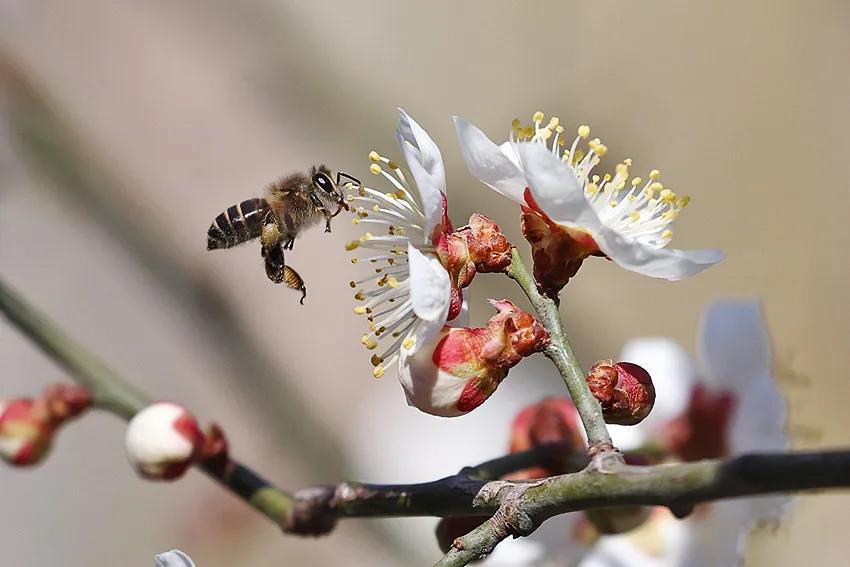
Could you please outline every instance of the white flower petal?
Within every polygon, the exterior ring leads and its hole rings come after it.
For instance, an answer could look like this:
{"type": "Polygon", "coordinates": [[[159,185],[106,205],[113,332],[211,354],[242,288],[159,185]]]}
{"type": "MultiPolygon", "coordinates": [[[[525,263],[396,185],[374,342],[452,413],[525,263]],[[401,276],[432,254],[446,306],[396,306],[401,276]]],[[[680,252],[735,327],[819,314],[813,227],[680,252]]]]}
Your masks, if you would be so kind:
{"type": "Polygon", "coordinates": [[[515,153],[505,151],[494,143],[478,128],[455,115],[454,122],[463,157],[472,176],[476,178],[496,191],[520,204],[524,203],[523,193],[527,184],[525,177],[520,168],[515,153]]]}
{"type": "Polygon", "coordinates": [[[408,244],[408,257],[410,276],[410,294],[414,312],[423,322],[435,323],[442,327],[447,318],[450,301],[451,286],[448,274],[437,258],[425,255],[412,244],[408,244]]]}
{"type": "Polygon", "coordinates": [[[399,108],[399,120],[397,130],[397,139],[411,173],[417,185],[422,202],[425,219],[424,234],[429,238],[434,227],[442,221],[442,200],[446,190],[446,182],[445,171],[440,151],[437,145],[424,129],[410,116],[403,109],[399,108]]]}
{"type": "Polygon", "coordinates": [[[450,327],[445,327],[428,341],[420,341],[418,337],[416,349],[401,348],[400,355],[398,376],[409,404],[426,413],[443,417],[455,417],[465,414],[457,409],[457,403],[468,381],[443,371],[434,363],[433,352],[437,345],[450,331],[450,327]]]}
{"type": "Polygon", "coordinates": [[[763,317],[759,302],[755,300],[721,300],[713,303],[705,310],[700,325],[699,338],[701,363],[713,387],[735,389],[742,387],[742,383],[752,378],[770,373],[771,356],[768,336],[763,324],[763,317]]]}
{"type": "MultiPolygon", "coordinates": [[[[623,268],[651,277],[676,281],[696,274],[723,260],[725,256],[722,251],[713,249],[693,250],[688,251],[665,248],[657,248],[620,236],[613,230],[606,227],[589,229],[593,237],[600,249],[610,258],[623,268]]],[[[573,223],[565,222],[568,226],[573,223]]]]}
{"type": "Polygon", "coordinates": [[[189,556],[179,550],[175,549],[155,556],[155,567],[195,567],[195,565],[189,556]]]}
{"type": "Polygon", "coordinates": [[[552,220],[570,226],[574,226],[594,232],[602,227],[600,220],[585,196],[583,188],[567,165],[542,144],[531,142],[518,142],[517,147],[522,165],[532,194],[538,204],[552,220]]]}

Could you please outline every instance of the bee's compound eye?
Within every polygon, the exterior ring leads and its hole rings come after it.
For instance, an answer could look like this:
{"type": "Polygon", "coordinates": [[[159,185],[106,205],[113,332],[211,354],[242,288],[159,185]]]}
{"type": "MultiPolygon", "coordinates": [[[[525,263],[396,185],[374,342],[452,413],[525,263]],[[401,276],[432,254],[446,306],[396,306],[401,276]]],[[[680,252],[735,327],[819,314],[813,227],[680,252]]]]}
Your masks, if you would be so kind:
{"type": "Polygon", "coordinates": [[[313,176],[313,184],[317,187],[323,190],[328,193],[333,193],[335,188],[330,178],[324,173],[318,173],[313,176]]]}

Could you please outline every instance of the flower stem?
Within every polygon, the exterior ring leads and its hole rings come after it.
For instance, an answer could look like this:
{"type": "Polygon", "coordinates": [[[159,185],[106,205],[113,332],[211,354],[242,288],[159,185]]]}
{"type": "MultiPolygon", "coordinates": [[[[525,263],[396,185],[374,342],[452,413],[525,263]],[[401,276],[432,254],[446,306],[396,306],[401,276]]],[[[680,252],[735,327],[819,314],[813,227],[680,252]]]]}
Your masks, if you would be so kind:
{"type": "Polygon", "coordinates": [[[612,448],[611,439],[604,421],[601,406],[591,393],[587,385],[586,376],[578,361],[565,333],[557,304],[550,298],[540,293],[535,280],[526,267],[518,250],[512,248],[512,260],[507,273],[519,284],[532,304],[542,324],[550,334],[550,343],[543,352],[554,363],[562,377],[574,402],[587,434],[589,447],[593,452],[612,448]]]}

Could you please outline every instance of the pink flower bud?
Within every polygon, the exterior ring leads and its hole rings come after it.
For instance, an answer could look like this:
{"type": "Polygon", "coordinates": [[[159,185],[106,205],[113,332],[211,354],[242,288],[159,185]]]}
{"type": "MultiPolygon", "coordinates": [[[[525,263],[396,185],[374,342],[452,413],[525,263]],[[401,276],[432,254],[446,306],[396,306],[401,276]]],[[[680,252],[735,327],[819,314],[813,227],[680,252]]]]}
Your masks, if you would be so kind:
{"type": "Polygon", "coordinates": [[[524,357],[540,351],[549,343],[548,333],[534,318],[508,300],[492,302],[498,313],[489,320],[487,328],[444,328],[433,340],[413,351],[403,347],[399,377],[410,404],[427,413],[447,417],[462,415],[478,407],[493,393],[512,367],[524,357]]]}
{"type": "Polygon", "coordinates": [[[525,194],[526,205],[522,206],[521,226],[523,234],[531,245],[534,265],[534,275],[542,292],[555,299],[561,290],[577,272],[584,259],[592,255],[603,256],[597,244],[591,235],[580,230],[567,227],[554,222],[536,203],[530,192],[527,188],[525,194]]]}
{"type": "MultiPolygon", "coordinates": [[[[579,429],[579,418],[573,402],[565,398],[551,397],[524,408],[515,418],[511,426],[510,453],[526,451],[540,445],[554,443],[566,443],[562,456],[567,457],[576,452],[584,452],[584,442],[579,429]]],[[[566,472],[555,456],[549,464],[528,469],[509,475],[511,479],[524,479],[541,478],[566,472]]]]}
{"type": "Polygon", "coordinates": [[[624,362],[613,364],[611,360],[595,362],[587,377],[587,382],[591,392],[601,404],[605,423],[621,425],[635,425],[640,422],[650,413],[655,401],[655,390],[650,376],[646,370],[634,363],[624,362]]]}
{"type": "Polygon", "coordinates": [[[160,402],[151,405],[136,414],[128,425],[125,441],[128,458],[139,475],[150,480],[172,480],[181,477],[201,454],[205,439],[194,416],[181,406],[166,402],[160,402]]]}
{"type": "Polygon", "coordinates": [[[688,408],[682,416],[671,421],[664,429],[664,441],[668,451],[685,461],[693,461],[710,458],[719,458],[729,454],[728,442],[730,423],[736,402],[732,393],[724,391],[718,392],[711,392],[702,385],[698,384],[693,388],[688,408]]]}
{"type": "Polygon", "coordinates": [[[92,399],[91,394],[85,388],[63,384],[55,384],[47,388],[41,399],[23,398],[0,402],[0,458],[10,464],[18,466],[28,466],[37,464],[45,457],[51,446],[54,436],[63,423],[81,413],[91,405],[92,399]]]}

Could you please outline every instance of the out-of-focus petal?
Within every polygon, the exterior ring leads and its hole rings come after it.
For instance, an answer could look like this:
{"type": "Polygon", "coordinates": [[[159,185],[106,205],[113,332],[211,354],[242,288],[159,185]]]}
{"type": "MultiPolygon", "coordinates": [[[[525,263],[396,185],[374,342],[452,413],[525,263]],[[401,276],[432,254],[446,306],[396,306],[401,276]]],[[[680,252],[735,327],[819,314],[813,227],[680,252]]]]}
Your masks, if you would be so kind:
{"type": "Polygon", "coordinates": [[[409,405],[429,414],[444,417],[455,417],[467,413],[457,408],[457,403],[467,383],[467,379],[455,376],[440,369],[433,360],[433,354],[437,345],[449,331],[448,326],[428,341],[424,341],[413,349],[400,348],[400,355],[398,377],[403,388],[409,405]]]}
{"type": "Polygon", "coordinates": [[[527,185],[525,178],[516,161],[516,156],[512,160],[510,155],[492,141],[478,128],[455,115],[454,121],[463,157],[471,174],[476,178],[496,191],[520,204],[524,202],[523,196],[524,190],[527,185]]]}
{"type": "Polygon", "coordinates": [[[155,556],[155,567],[195,567],[195,565],[189,556],[179,550],[175,549],[155,556]]]}
{"type": "Polygon", "coordinates": [[[446,190],[445,171],[440,151],[437,145],[424,129],[410,116],[403,109],[399,108],[399,120],[397,130],[397,140],[418,188],[422,202],[425,221],[424,232],[426,236],[430,235],[434,227],[442,221],[442,200],[446,190]]]}
{"type": "Polygon", "coordinates": [[[770,373],[771,357],[769,338],[763,323],[762,308],[757,300],[722,300],[712,303],[705,311],[701,321],[699,335],[699,354],[702,365],[706,372],[706,382],[712,387],[730,389],[734,391],[745,386],[750,379],[770,373]]]}
{"type": "Polygon", "coordinates": [[[722,251],[714,249],[688,250],[689,251],[667,248],[656,248],[621,236],[607,227],[600,227],[590,231],[600,249],[612,260],[625,269],[651,277],[677,281],[696,274],[723,260],[725,255],[722,251]]]}
{"type": "Polygon", "coordinates": [[[692,387],[696,381],[696,371],[691,357],[682,346],[670,339],[659,337],[644,337],[628,341],[622,349],[619,360],[638,364],[648,371],[651,376],[655,387],[656,397],[653,409],[647,418],[636,426],[608,426],[615,445],[623,449],[632,449],[638,447],[655,433],[667,422],[681,414],[687,407],[692,387]]]}
{"type": "Polygon", "coordinates": [[[519,142],[517,147],[529,187],[534,198],[542,209],[555,222],[595,233],[603,227],[596,213],[585,197],[583,188],[567,165],[542,144],[530,142],[519,142]]]}

